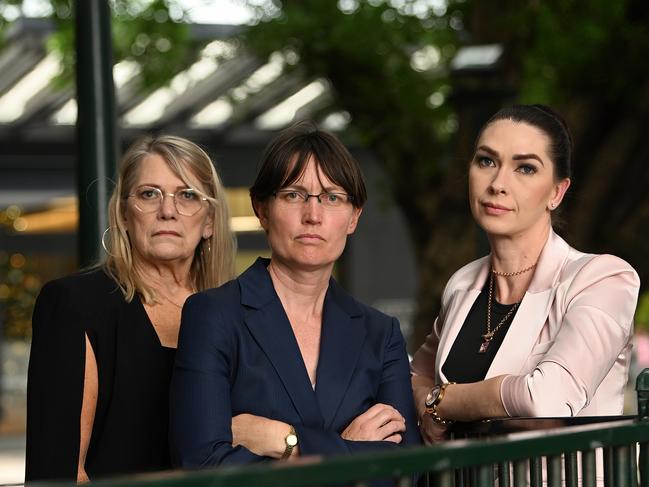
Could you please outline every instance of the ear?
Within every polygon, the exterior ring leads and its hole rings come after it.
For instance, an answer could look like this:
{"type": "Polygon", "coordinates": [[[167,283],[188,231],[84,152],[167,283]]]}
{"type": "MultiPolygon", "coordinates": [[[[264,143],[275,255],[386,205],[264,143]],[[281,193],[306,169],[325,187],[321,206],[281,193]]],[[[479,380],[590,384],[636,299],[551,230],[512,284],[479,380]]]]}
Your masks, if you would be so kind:
{"type": "Polygon", "coordinates": [[[360,216],[362,212],[362,208],[358,208],[354,207],[352,215],[348,225],[347,231],[347,235],[349,235],[353,234],[357,226],[360,216]]]}
{"type": "Polygon", "coordinates": [[[570,186],[571,182],[570,178],[565,178],[555,184],[552,194],[552,197],[548,203],[548,209],[551,211],[557,208],[561,203],[565,194],[570,186]]]}
{"type": "Polygon", "coordinates": [[[256,215],[263,229],[266,231],[268,230],[268,207],[267,202],[261,202],[257,200],[252,199],[251,201],[255,215],[256,215]]]}
{"type": "Polygon", "coordinates": [[[208,239],[213,235],[214,219],[213,215],[210,214],[206,219],[204,225],[203,224],[202,238],[204,239],[208,239]]]}

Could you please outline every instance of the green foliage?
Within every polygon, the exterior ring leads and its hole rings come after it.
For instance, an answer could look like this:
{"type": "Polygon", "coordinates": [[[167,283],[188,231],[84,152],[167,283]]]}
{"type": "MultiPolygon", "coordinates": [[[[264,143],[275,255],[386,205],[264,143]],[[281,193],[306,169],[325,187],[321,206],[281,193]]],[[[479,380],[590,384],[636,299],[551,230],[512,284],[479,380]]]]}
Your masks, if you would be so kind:
{"type": "MultiPolygon", "coordinates": [[[[255,24],[245,35],[244,44],[263,57],[275,51],[290,51],[300,58],[295,68],[313,78],[326,77],[333,86],[336,107],[351,113],[351,132],[372,151],[386,172],[390,190],[408,223],[419,266],[418,326],[428,331],[445,278],[473,256],[474,248],[462,170],[478,126],[502,104],[519,101],[550,104],[566,115],[577,138],[573,191],[564,205],[570,214],[572,243],[583,250],[604,251],[626,256],[643,276],[647,273],[645,244],[638,242],[636,229],[646,227],[646,139],[647,135],[649,59],[649,3],[639,0],[497,0],[486,2],[474,0],[439,2],[416,0],[285,1],[259,9],[255,24]],[[462,79],[449,73],[449,64],[459,45],[500,44],[504,50],[503,57],[491,71],[467,73],[462,79]],[[437,64],[426,69],[413,69],[419,51],[439,52],[437,64]]],[[[643,298],[638,320],[646,324],[649,313],[649,298],[643,298]]]]}
{"type": "Polygon", "coordinates": [[[42,283],[36,273],[36,267],[27,262],[22,254],[15,254],[11,256],[6,252],[0,251],[0,313],[0,321],[3,325],[0,341],[4,338],[20,338],[29,337],[31,330],[31,317],[35,300],[42,283]]]}
{"type": "MultiPolygon", "coordinates": [[[[165,84],[178,72],[185,68],[191,56],[187,25],[179,22],[185,19],[185,14],[175,1],[167,0],[139,1],[116,0],[112,2],[113,17],[112,21],[113,55],[116,63],[125,60],[135,61],[140,67],[142,73],[138,79],[143,83],[139,88],[149,91],[165,84]],[[169,18],[172,11],[177,12],[173,18],[169,18]]],[[[64,69],[59,81],[68,84],[74,76],[74,23],[72,17],[55,17],[58,27],[50,42],[50,46],[62,54],[64,61],[64,69]]],[[[53,0],[59,3],[66,3],[71,0],[53,0]]]]}
{"type": "Polygon", "coordinates": [[[646,75],[645,56],[649,47],[649,37],[646,32],[646,7],[631,0],[621,0],[613,2],[605,0],[551,0],[542,2],[528,2],[510,17],[508,28],[517,38],[519,45],[523,46],[523,76],[521,86],[521,99],[526,102],[563,104],[583,92],[599,91],[602,101],[613,101],[622,96],[631,97],[641,85],[634,83],[646,75]]]}
{"type": "MultiPolygon", "coordinates": [[[[437,13],[429,6],[418,12],[414,6],[423,2],[402,2],[398,9],[387,2],[375,1],[340,2],[341,8],[333,1],[306,0],[298,2],[283,2],[281,11],[273,13],[275,17],[267,18],[244,34],[244,44],[263,58],[275,51],[289,51],[299,56],[299,67],[309,77],[325,77],[332,81],[335,99],[334,106],[352,114],[354,135],[367,146],[386,148],[380,155],[388,171],[400,171],[405,161],[420,153],[439,154],[439,145],[445,143],[452,132],[452,111],[442,102],[450,93],[446,65],[455,52],[458,32],[449,27],[452,16],[446,11],[437,13]],[[389,145],[399,148],[391,152],[389,145]]],[[[410,169],[425,182],[435,177],[441,166],[428,158],[423,165],[413,162],[410,169]]]]}
{"type": "MultiPolygon", "coordinates": [[[[113,57],[116,63],[125,60],[137,62],[142,73],[138,79],[141,83],[140,89],[149,91],[165,84],[177,73],[186,67],[188,62],[192,57],[192,49],[187,22],[186,13],[177,0],[111,0],[112,16],[113,57]]],[[[48,49],[59,54],[62,60],[63,70],[54,82],[59,86],[67,86],[74,82],[75,49],[74,42],[74,2],[70,0],[49,0],[51,8],[51,18],[57,28],[48,40],[48,49]]],[[[3,4],[22,5],[22,0],[0,0],[0,12],[2,11],[3,4]]],[[[4,25],[9,25],[0,13],[0,34],[4,25]]]]}
{"type": "Polygon", "coordinates": [[[635,324],[636,328],[643,329],[649,332],[649,290],[640,295],[636,312],[635,317],[635,324]]]}
{"type": "Polygon", "coordinates": [[[5,42],[5,35],[7,30],[12,23],[11,19],[7,18],[7,15],[11,9],[12,10],[19,9],[23,1],[24,0],[0,0],[0,49],[4,46],[5,42]]]}
{"type": "Polygon", "coordinates": [[[142,3],[142,8],[135,10],[133,0],[120,0],[115,2],[114,10],[115,14],[113,24],[114,54],[116,61],[128,59],[137,62],[141,68],[143,87],[150,89],[164,85],[176,74],[187,66],[188,60],[192,59],[188,25],[179,21],[185,20],[185,14],[177,2],[170,0],[158,0],[142,3]],[[170,10],[183,13],[170,20],[170,10]]]}

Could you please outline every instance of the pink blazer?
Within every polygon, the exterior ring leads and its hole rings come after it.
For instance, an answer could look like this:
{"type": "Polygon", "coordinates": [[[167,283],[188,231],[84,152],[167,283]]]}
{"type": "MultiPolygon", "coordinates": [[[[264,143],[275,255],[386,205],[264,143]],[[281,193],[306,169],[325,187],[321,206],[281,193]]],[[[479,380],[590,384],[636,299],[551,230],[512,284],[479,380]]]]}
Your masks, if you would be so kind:
{"type": "MultiPolygon", "coordinates": [[[[502,344],[485,378],[507,374],[501,386],[501,399],[509,416],[561,416],[616,415],[622,413],[624,388],[627,380],[631,351],[633,320],[640,284],[638,275],[628,263],[612,255],[585,254],[572,248],[552,231],[538,261],[533,278],[502,344]]],[[[486,256],[470,263],[459,270],[451,277],[443,293],[440,313],[434,323],[432,332],[414,356],[411,366],[413,374],[434,377],[437,382],[448,382],[441,369],[469,311],[488,277],[490,257],[486,256]]]]}

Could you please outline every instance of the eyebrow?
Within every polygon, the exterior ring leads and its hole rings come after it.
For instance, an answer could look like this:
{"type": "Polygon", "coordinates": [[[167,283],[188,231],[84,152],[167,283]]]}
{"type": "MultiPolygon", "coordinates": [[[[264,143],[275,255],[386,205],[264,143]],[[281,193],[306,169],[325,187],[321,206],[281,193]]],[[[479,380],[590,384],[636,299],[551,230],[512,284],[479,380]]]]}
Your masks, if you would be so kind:
{"type": "MultiPolygon", "coordinates": [[[[346,191],[341,187],[336,185],[334,186],[330,186],[326,187],[322,186],[321,187],[323,193],[340,192],[345,193],[346,191]]],[[[303,186],[299,184],[292,184],[280,189],[284,190],[291,189],[298,190],[302,190],[308,193],[308,190],[303,186]]]]}
{"type": "MultiPolygon", "coordinates": [[[[151,187],[159,189],[163,189],[161,188],[163,187],[157,184],[147,183],[143,183],[136,186],[137,188],[145,186],[147,187],[151,187]]],[[[175,188],[176,191],[186,189],[196,189],[191,186],[189,186],[185,184],[186,185],[180,185],[175,188]]]]}
{"type": "MultiPolygon", "coordinates": [[[[533,153],[527,154],[516,154],[511,158],[514,160],[525,160],[534,159],[540,162],[544,166],[543,160],[537,155],[533,153]]],[[[485,145],[481,145],[475,150],[481,150],[486,152],[496,157],[500,157],[499,153],[495,150],[485,145]]]]}

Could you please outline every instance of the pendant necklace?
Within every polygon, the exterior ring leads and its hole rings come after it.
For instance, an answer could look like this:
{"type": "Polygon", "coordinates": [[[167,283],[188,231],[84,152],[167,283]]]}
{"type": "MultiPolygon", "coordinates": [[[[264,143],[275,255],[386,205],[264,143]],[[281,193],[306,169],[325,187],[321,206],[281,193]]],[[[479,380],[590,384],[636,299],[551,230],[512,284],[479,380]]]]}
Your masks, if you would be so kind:
{"type": "Polygon", "coordinates": [[[506,314],[492,330],[491,326],[492,306],[493,299],[494,275],[505,276],[509,277],[519,275],[529,271],[535,267],[537,263],[535,263],[530,266],[522,270],[508,273],[496,271],[495,269],[492,269],[490,275],[489,289],[487,305],[487,314],[486,333],[482,335],[481,334],[483,341],[479,348],[478,353],[486,353],[489,346],[496,333],[497,333],[517,309],[520,304],[520,302],[515,303],[506,314]]]}

